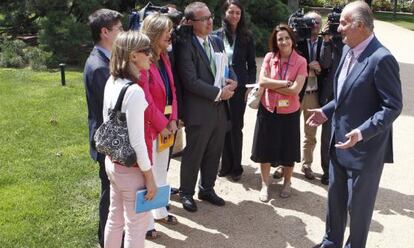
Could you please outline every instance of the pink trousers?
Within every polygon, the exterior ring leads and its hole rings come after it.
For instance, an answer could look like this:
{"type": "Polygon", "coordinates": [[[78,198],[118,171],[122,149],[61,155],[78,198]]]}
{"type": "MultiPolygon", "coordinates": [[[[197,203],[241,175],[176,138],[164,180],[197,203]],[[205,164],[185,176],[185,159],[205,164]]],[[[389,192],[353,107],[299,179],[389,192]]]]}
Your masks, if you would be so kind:
{"type": "Polygon", "coordinates": [[[124,166],[112,163],[107,156],[105,163],[106,170],[110,183],[110,205],[108,217],[105,229],[105,233],[104,248],[120,248],[122,241],[122,235],[125,230],[124,244],[124,248],[139,248],[144,247],[145,237],[146,231],[148,226],[151,213],[149,212],[139,214],[135,213],[135,205],[136,191],[145,188],[145,182],[143,174],[138,167],[129,168],[124,166]]]}

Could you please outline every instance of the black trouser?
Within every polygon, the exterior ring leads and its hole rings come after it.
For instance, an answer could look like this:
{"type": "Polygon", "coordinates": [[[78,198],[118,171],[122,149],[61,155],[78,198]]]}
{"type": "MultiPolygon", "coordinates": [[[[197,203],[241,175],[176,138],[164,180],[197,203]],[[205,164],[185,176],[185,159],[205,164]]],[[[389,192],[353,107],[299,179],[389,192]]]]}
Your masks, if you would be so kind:
{"type": "Polygon", "coordinates": [[[101,190],[99,206],[99,217],[98,236],[99,242],[102,248],[103,246],[104,248],[104,241],[105,227],[108,216],[109,209],[110,203],[110,182],[106,173],[105,168],[105,157],[104,157],[98,161],[99,165],[99,175],[101,182],[101,190]]]}
{"type": "Polygon", "coordinates": [[[321,145],[320,149],[321,157],[321,166],[323,171],[323,175],[322,177],[328,178],[329,176],[329,165],[330,157],[329,152],[331,133],[331,120],[329,119],[322,125],[321,140],[321,145]]]}
{"type": "Polygon", "coordinates": [[[180,171],[180,195],[194,195],[196,182],[197,182],[198,173],[200,170],[200,179],[199,186],[200,192],[207,192],[212,191],[216,180],[219,162],[223,147],[224,142],[225,130],[227,119],[224,101],[216,107],[217,114],[216,118],[200,125],[189,125],[185,127],[186,135],[186,146],[183,153],[180,171]]]}
{"type": "Polygon", "coordinates": [[[235,92],[232,98],[229,100],[230,110],[231,129],[226,133],[221,163],[221,174],[226,175],[228,174],[237,176],[243,173],[242,163],[241,165],[242,155],[243,135],[242,131],[244,124],[244,115],[246,107],[245,97],[246,89],[245,87],[238,87],[235,92]]]}

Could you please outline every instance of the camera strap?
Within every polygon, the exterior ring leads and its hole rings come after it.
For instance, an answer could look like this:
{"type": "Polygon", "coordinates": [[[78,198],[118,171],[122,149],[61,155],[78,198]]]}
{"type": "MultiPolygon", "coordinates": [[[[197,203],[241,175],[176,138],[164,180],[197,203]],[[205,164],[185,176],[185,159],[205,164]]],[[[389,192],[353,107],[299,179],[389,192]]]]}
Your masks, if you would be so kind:
{"type": "Polygon", "coordinates": [[[308,42],[309,56],[309,62],[314,61],[312,60],[316,60],[316,56],[315,56],[317,51],[315,51],[315,46],[317,49],[318,40],[317,38],[315,42],[313,42],[309,39],[308,38],[308,42]]]}

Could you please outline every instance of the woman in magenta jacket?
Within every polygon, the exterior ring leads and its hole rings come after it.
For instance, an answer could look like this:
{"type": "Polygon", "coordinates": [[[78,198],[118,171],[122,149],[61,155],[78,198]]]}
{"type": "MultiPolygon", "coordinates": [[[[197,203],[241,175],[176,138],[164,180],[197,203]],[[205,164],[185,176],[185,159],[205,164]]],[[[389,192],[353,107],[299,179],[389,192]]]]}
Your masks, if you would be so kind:
{"type": "MultiPolygon", "coordinates": [[[[169,148],[161,149],[160,142],[173,138],[174,134],[177,130],[177,105],[175,89],[171,65],[167,53],[167,49],[171,42],[171,30],[173,25],[170,19],[164,15],[154,14],[145,18],[142,24],[141,32],[147,35],[151,39],[152,61],[149,71],[143,71],[141,75],[144,82],[146,81],[149,88],[149,94],[152,99],[152,105],[148,114],[149,119],[150,133],[152,140],[152,154],[153,170],[156,183],[159,186],[167,184],[167,173],[169,157],[169,148]]],[[[177,218],[169,214],[167,209],[164,207],[158,209],[152,210],[153,219],[168,224],[177,224],[177,218]]],[[[157,236],[154,226],[154,222],[151,220],[148,230],[148,238],[154,238],[157,236]]]]}

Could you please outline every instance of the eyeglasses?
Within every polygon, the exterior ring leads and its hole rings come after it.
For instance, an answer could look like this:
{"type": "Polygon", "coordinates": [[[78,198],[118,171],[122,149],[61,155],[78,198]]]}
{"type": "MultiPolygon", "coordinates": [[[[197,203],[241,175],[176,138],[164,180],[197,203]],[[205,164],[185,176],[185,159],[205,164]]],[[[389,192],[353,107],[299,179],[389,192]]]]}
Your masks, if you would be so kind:
{"type": "Polygon", "coordinates": [[[211,16],[205,16],[198,19],[192,19],[192,21],[196,21],[205,22],[211,19],[212,20],[214,20],[214,16],[210,15],[211,16]]]}
{"type": "Polygon", "coordinates": [[[142,53],[143,53],[147,56],[149,56],[151,53],[151,48],[149,47],[142,49],[135,52],[142,53]]]}
{"type": "Polygon", "coordinates": [[[124,31],[123,26],[121,25],[119,26],[114,26],[110,28],[107,29],[111,31],[114,29],[116,29],[121,32],[124,31]]]}

